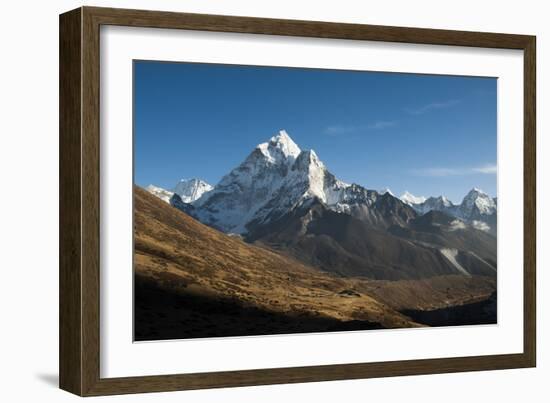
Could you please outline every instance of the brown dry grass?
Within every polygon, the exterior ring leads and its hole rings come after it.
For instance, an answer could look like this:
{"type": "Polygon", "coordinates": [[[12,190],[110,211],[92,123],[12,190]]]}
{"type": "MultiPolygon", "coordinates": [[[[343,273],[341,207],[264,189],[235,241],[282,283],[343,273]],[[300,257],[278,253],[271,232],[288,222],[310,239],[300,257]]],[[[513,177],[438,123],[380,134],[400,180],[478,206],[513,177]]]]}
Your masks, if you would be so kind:
{"type": "Polygon", "coordinates": [[[358,283],[358,288],[394,309],[399,311],[406,310],[432,310],[473,303],[487,299],[496,289],[496,278],[477,276],[468,277],[460,275],[448,275],[418,280],[382,281],[371,281],[358,283]]]}
{"type": "Polygon", "coordinates": [[[153,280],[156,284],[173,292],[217,299],[224,299],[271,312],[283,313],[291,316],[308,315],[326,317],[344,321],[358,320],[379,323],[386,328],[419,326],[416,323],[365,293],[357,291],[358,286],[363,280],[339,278],[306,266],[292,259],[262,248],[245,243],[237,238],[229,236],[204,225],[139,188],[135,188],[135,271],[137,276],[153,280]]]}

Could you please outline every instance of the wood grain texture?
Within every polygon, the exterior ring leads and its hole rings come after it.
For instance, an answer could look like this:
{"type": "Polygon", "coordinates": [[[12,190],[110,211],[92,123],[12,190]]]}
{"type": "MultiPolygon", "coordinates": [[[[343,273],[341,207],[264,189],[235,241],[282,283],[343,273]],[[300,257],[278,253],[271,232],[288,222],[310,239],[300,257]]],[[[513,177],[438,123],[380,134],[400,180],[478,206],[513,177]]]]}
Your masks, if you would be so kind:
{"type": "Polygon", "coordinates": [[[89,393],[97,382],[100,372],[100,294],[100,151],[99,119],[100,103],[99,90],[100,86],[99,73],[99,26],[90,15],[87,9],[82,8],[82,101],[83,105],[82,114],[82,156],[81,160],[82,190],[82,262],[82,333],[83,355],[82,388],[85,394],[89,393]]]}
{"type": "Polygon", "coordinates": [[[339,39],[362,40],[409,43],[470,46],[477,47],[523,49],[530,36],[493,33],[385,26],[308,21],[215,15],[122,9],[85,7],[85,8],[99,23],[107,25],[123,25],[128,26],[181,29],[224,32],[263,34],[339,39]]]}
{"type": "Polygon", "coordinates": [[[137,393],[231,387],[277,384],[286,383],[297,383],[399,376],[490,370],[529,367],[522,354],[474,357],[461,357],[451,358],[368,363],[268,369],[174,375],[170,375],[101,379],[89,393],[88,396],[128,393],[137,393]]]}
{"type": "Polygon", "coordinates": [[[81,112],[82,108],[80,95],[81,77],[81,37],[80,32],[81,10],[75,10],[60,16],[60,85],[59,89],[60,95],[59,115],[60,133],[59,145],[60,187],[59,224],[60,228],[59,249],[60,270],[59,275],[59,324],[60,328],[59,353],[59,381],[62,389],[81,395],[82,355],[81,326],[82,322],[81,299],[81,285],[82,275],[80,263],[81,255],[81,182],[80,169],[81,147],[81,112]]]}
{"type": "Polygon", "coordinates": [[[60,24],[60,388],[84,396],[270,384],[320,381],[530,367],[536,364],[535,278],[536,230],[535,115],[536,107],[535,84],[535,40],[534,36],[455,31],[241,17],[83,7],[61,15],[60,24]],[[120,378],[100,378],[100,310],[99,301],[100,279],[99,254],[100,237],[99,226],[100,186],[99,85],[99,30],[101,25],[114,25],[326,38],[516,49],[524,50],[524,159],[524,216],[524,353],[517,354],[336,365],[189,374],[183,374],[120,378]]]}
{"type": "Polygon", "coordinates": [[[525,358],[532,366],[536,366],[536,41],[535,37],[531,37],[524,49],[524,352],[525,358]]]}

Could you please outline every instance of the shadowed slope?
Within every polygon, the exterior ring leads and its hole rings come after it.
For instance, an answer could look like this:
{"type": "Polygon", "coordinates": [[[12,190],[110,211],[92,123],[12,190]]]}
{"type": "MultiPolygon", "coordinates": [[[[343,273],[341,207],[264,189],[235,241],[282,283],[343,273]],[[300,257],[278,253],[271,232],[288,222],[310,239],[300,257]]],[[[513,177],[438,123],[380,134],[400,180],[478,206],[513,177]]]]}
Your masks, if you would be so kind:
{"type": "Polygon", "coordinates": [[[357,280],[338,278],[306,266],[292,259],[253,245],[246,244],[238,238],[227,235],[204,225],[135,186],[134,199],[136,302],[136,316],[135,327],[137,340],[299,332],[402,327],[418,326],[414,322],[364,293],[355,291],[357,280]],[[231,312],[241,312],[232,317],[231,312]]]}
{"type": "MultiPolygon", "coordinates": [[[[443,253],[449,248],[459,263],[465,267],[461,274],[468,275],[479,275],[496,277],[496,239],[490,235],[466,225],[460,229],[456,229],[451,225],[423,225],[424,216],[409,220],[412,228],[392,225],[387,229],[374,226],[367,222],[347,214],[332,211],[319,201],[310,205],[297,209],[278,220],[258,228],[246,236],[248,241],[263,245],[291,256],[310,266],[346,277],[359,276],[382,280],[419,279],[461,273],[456,264],[443,253]]],[[[451,221],[455,220],[442,213],[438,213],[451,221]]]]}

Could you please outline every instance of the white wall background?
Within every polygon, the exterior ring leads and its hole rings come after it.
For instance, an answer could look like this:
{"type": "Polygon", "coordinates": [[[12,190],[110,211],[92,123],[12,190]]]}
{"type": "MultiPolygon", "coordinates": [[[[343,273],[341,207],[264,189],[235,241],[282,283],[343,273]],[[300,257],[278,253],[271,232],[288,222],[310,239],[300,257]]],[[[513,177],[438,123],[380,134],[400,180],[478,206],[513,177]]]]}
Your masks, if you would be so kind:
{"type": "MultiPolygon", "coordinates": [[[[58,13],[83,5],[77,0],[58,0],[54,2],[13,0],[3,4],[0,32],[2,57],[0,61],[0,181],[2,191],[0,199],[1,274],[0,289],[0,358],[1,400],[8,402],[30,401],[53,402],[77,401],[76,397],[57,389],[58,341],[58,78],[58,13]]],[[[465,0],[452,2],[430,1],[334,1],[276,0],[260,1],[228,0],[221,2],[210,0],[124,0],[120,1],[90,1],[87,5],[106,6],[328,21],[533,34],[537,35],[538,148],[538,368],[532,369],[303,384],[110,397],[101,401],[134,402],[174,401],[213,402],[222,400],[228,402],[332,401],[345,399],[364,400],[444,402],[487,401],[510,402],[522,401],[547,402],[550,394],[545,382],[550,372],[550,354],[548,347],[550,320],[546,307],[550,306],[550,279],[544,269],[550,264],[550,251],[545,247],[550,240],[550,215],[542,203],[550,197],[550,183],[546,173],[550,171],[550,140],[542,134],[550,130],[550,117],[543,112],[550,110],[550,88],[546,71],[550,71],[550,27],[544,1],[477,1],[465,0]]]]}

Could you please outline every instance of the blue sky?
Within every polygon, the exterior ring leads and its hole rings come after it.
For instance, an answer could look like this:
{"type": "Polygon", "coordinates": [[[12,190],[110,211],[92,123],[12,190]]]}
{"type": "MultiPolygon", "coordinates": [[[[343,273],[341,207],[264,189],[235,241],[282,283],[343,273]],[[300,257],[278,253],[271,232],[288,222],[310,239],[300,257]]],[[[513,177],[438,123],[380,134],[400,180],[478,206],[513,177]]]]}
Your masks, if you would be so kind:
{"type": "Polygon", "coordinates": [[[257,144],[264,142],[281,129],[285,129],[301,149],[313,149],[333,174],[344,181],[358,183],[370,189],[390,188],[397,196],[407,190],[416,195],[445,195],[457,203],[474,186],[496,196],[496,144],[497,140],[496,115],[496,78],[486,78],[265,67],[134,61],[134,150],[135,182],[142,187],[151,184],[171,189],[179,179],[197,177],[214,184],[247,156],[257,144]]]}

